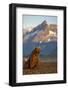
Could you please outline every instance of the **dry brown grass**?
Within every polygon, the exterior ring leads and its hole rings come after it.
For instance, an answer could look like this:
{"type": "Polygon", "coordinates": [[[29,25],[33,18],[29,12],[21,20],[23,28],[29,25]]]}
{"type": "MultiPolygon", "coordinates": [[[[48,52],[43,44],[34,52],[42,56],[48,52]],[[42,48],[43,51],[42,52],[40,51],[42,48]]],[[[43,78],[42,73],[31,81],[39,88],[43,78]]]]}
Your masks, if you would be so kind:
{"type": "Polygon", "coordinates": [[[51,73],[49,74],[53,73],[57,73],[57,62],[46,62],[40,61],[38,65],[32,69],[23,69],[23,75],[38,74],[48,74],[51,73]]]}

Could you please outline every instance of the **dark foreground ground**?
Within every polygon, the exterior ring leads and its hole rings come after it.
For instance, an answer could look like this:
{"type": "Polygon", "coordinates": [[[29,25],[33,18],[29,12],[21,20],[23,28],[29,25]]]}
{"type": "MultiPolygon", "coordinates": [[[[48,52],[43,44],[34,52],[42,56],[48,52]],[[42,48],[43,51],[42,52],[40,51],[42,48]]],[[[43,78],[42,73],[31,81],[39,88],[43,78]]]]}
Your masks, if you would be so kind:
{"type": "Polygon", "coordinates": [[[23,75],[38,74],[47,74],[51,73],[49,74],[53,73],[57,73],[57,62],[49,62],[39,61],[39,62],[38,66],[37,66],[32,69],[23,69],[23,75]]]}

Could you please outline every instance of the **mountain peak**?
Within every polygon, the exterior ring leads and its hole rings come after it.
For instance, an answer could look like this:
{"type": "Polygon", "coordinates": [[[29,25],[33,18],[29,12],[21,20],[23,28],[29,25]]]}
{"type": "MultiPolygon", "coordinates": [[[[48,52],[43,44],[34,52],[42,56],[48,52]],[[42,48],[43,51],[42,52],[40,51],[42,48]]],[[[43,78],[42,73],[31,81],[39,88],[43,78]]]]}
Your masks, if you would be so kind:
{"type": "Polygon", "coordinates": [[[47,21],[45,19],[42,23],[43,26],[47,25],[47,21]]]}
{"type": "Polygon", "coordinates": [[[37,30],[45,30],[47,28],[47,24],[48,25],[46,20],[43,21],[43,22],[35,27],[34,28],[35,32],[37,30]]]}

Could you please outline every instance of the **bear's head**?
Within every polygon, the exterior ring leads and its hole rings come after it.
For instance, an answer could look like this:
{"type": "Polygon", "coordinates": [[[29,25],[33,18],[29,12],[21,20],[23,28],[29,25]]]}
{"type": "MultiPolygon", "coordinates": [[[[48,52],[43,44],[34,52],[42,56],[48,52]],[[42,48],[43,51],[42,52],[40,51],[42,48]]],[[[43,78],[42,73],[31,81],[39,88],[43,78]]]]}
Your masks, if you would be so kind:
{"type": "Polygon", "coordinates": [[[34,53],[38,55],[40,54],[41,49],[37,47],[34,49],[34,53]]]}

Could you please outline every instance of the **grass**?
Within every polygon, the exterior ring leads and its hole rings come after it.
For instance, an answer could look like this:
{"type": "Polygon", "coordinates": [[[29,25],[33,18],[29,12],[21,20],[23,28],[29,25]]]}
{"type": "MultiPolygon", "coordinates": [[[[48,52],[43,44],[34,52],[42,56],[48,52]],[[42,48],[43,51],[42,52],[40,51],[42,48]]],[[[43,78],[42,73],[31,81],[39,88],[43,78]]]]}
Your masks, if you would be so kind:
{"type": "Polygon", "coordinates": [[[27,68],[23,69],[23,75],[27,75],[36,74],[47,74],[51,73],[49,74],[53,73],[57,73],[57,62],[45,62],[41,60],[40,60],[38,65],[32,69],[25,69],[27,68]]]}

